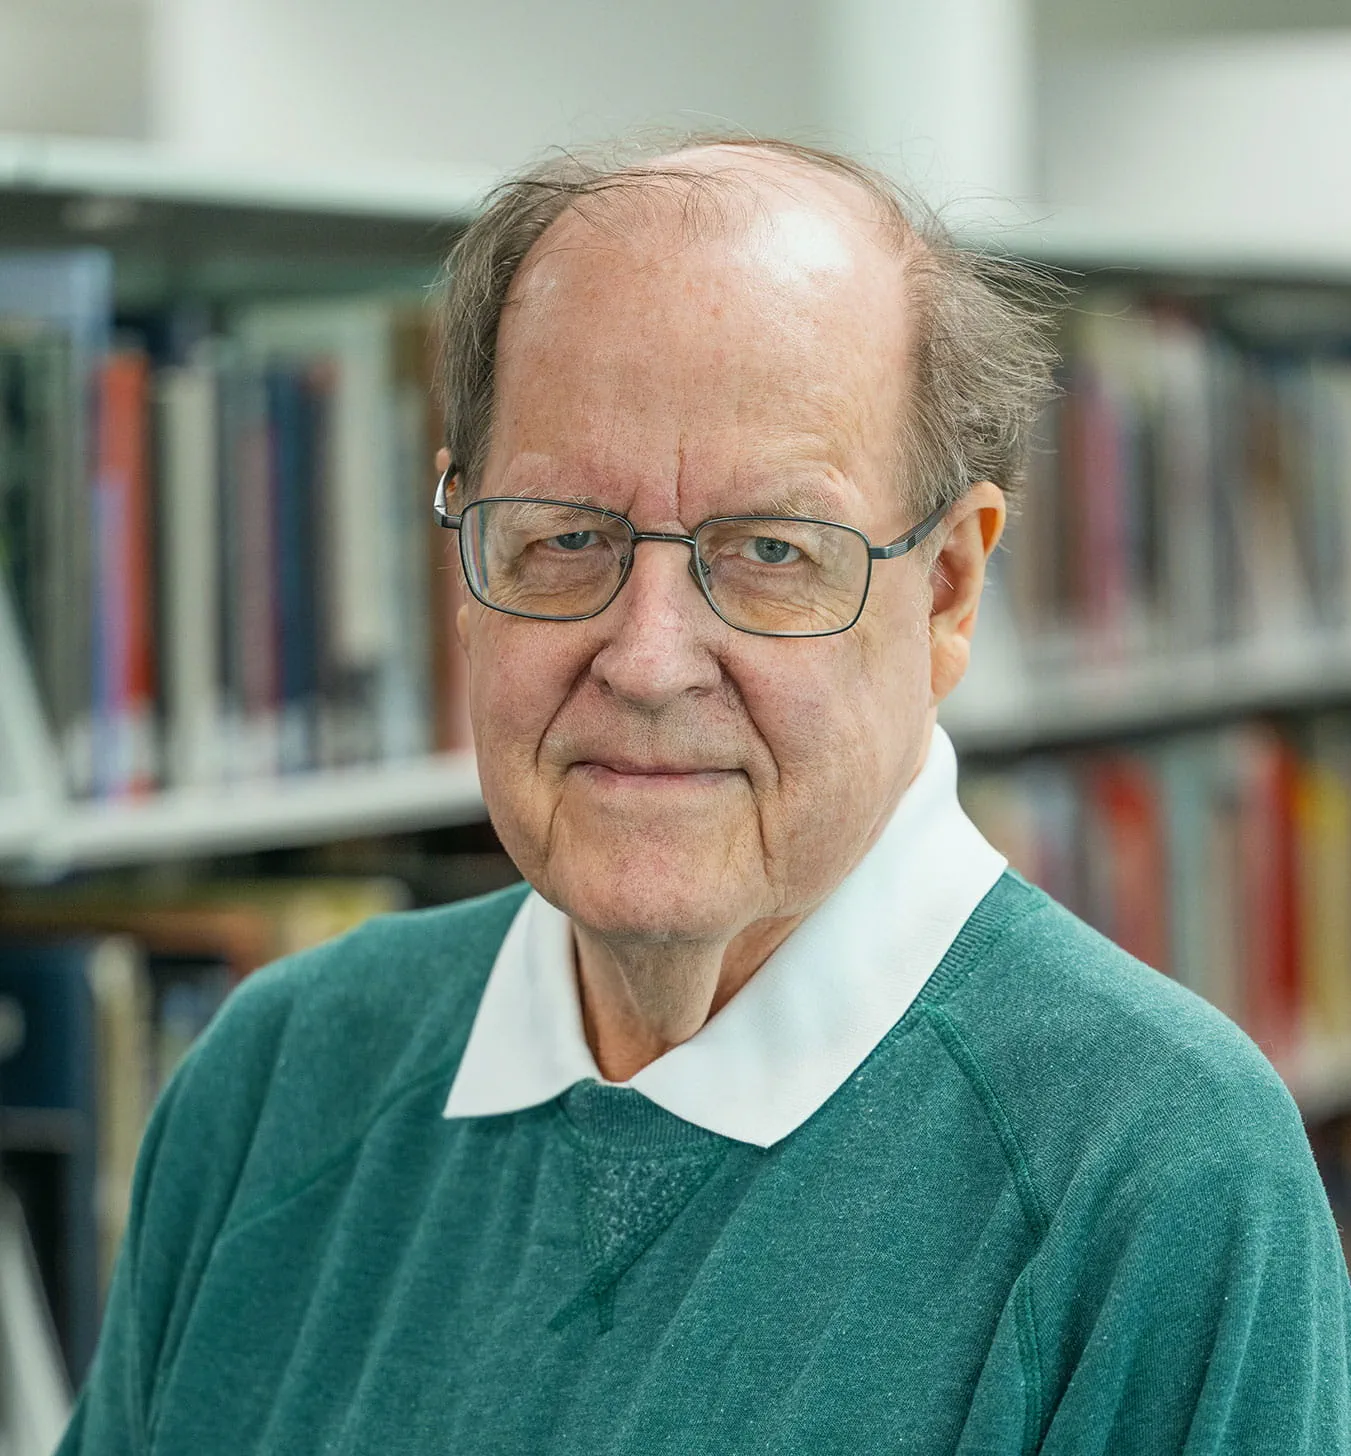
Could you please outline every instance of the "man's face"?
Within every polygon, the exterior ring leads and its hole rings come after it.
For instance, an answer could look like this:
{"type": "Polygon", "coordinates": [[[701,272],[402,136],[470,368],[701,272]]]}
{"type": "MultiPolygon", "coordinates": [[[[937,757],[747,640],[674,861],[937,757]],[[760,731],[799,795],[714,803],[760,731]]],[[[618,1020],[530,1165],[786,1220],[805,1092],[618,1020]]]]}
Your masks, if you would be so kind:
{"type": "MultiPolygon", "coordinates": [[[[738,632],[717,618],[689,573],[688,547],[642,542],[619,598],[595,619],[561,624],[513,618],[470,603],[461,622],[471,665],[471,708],[484,797],[502,842],[528,881],[580,924],[603,936],[644,940],[728,939],[760,918],[804,913],[827,895],[864,853],[918,767],[931,704],[927,584],[917,555],[875,564],[866,609],[851,631],[823,638],[775,639],[738,632]]],[[[659,225],[625,239],[569,216],[549,230],[518,275],[498,335],[495,423],[481,494],[577,499],[626,514],[638,530],[687,533],[706,518],[735,513],[793,513],[846,522],[883,544],[913,524],[896,492],[894,444],[906,386],[905,300],[900,264],[875,243],[866,224],[807,188],[797,199],[771,194],[750,230],[691,245],[659,225]]]]}

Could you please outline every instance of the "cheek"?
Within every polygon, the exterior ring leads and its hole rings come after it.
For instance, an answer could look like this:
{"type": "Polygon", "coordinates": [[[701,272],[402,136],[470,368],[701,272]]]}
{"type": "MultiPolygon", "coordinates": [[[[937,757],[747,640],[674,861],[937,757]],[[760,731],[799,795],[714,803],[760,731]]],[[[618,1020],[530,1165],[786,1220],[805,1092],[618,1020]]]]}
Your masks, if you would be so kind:
{"type": "Polygon", "coordinates": [[[481,610],[470,619],[467,645],[470,671],[469,702],[481,782],[490,815],[504,841],[518,836],[519,821],[539,816],[546,787],[537,770],[540,740],[568,694],[579,670],[556,626],[517,621],[481,610]]]}
{"type": "Polygon", "coordinates": [[[768,745],[779,775],[774,793],[766,798],[766,832],[781,859],[849,857],[895,800],[913,770],[928,711],[929,665],[927,642],[910,618],[886,632],[856,630],[837,639],[826,639],[810,654],[777,653],[766,671],[742,673],[740,681],[747,708],[768,745]]]}
{"type": "MultiPolygon", "coordinates": [[[[852,632],[811,645],[807,653],[780,652],[767,670],[739,675],[748,708],[771,747],[782,774],[837,777],[842,759],[846,767],[883,763],[893,756],[894,733],[890,727],[927,711],[928,644],[909,621],[899,630],[864,632],[862,623],[852,632]]],[[[788,648],[807,646],[786,642],[788,648]]]]}

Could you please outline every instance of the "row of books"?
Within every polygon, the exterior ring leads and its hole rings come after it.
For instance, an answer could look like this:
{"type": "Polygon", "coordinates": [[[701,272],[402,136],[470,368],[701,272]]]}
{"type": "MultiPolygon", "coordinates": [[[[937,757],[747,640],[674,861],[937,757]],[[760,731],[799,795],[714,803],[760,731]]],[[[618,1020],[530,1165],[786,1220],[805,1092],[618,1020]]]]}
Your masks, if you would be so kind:
{"type": "Polygon", "coordinates": [[[359,880],[321,879],[210,882],[171,895],[123,886],[12,892],[0,899],[0,1026],[17,1029],[0,1051],[0,1172],[24,1210],[68,1374],[77,1385],[94,1349],[103,1301],[127,1217],[132,1177],[144,1126],[157,1095],[186,1051],[239,980],[275,957],[318,943],[378,913],[404,908],[408,894],[399,881],[380,877],[359,880]]]}
{"type": "Polygon", "coordinates": [[[1243,1026],[1287,1077],[1296,1093],[1345,1105],[1351,1089],[1351,718],[1324,714],[1290,729],[1251,722],[1168,737],[1145,745],[1029,758],[1007,769],[966,772],[962,792],[968,811],[1014,867],[1139,958],[1187,985],[1243,1026]]]}
{"type": "Polygon", "coordinates": [[[439,432],[430,405],[427,321],[418,301],[366,297],[251,303],[211,319],[189,311],[139,322],[115,318],[111,261],[98,250],[0,255],[0,569],[8,581],[71,792],[112,798],[168,785],[208,784],[306,769],[389,760],[468,746],[460,656],[453,628],[459,588],[449,537],[433,526],[430,505],[439,432]]]}
{"type": "Polygon", "coordinates": [[[1063,340],[1063,395],[1046,414],[1022,513],[1011,534],[1007,592],[1024,638],[1053,665],[1205,648],[1239,639],[1280,638],[1295,630],[1351,627],[1351,309],[1343,292],[1253,289],[1197,297],[1090,290],[1068,315],[1063,340]]]}

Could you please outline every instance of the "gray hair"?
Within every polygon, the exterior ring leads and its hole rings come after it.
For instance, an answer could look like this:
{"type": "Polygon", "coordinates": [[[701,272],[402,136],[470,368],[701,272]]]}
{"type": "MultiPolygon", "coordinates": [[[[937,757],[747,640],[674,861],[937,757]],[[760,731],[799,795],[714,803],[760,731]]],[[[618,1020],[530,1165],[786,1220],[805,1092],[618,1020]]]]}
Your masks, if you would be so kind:
{"type": "Polygon", "coordinates": [[[613,200],[625,201],[642,212],[676,190],[687,235],[700,235],[731,223],[733,206],[757,207],[756,194],[736,173],[736,155],[749,152],[853,182],[871,202],[886,238],[905,261],[908,301],[913,312],[912,387],[896,441],[903,490],[919,512],[956,500],[975,481],[990,480],[1012,497],[1024,483],[1035,418],[1054,393],[1051,325],[1064,291],[1045,270],[1000,254],[961,247],[935,212],[880,172],[842,155],[785,141],[728,136],[686,137],[677,149],[733,148],[725,170],[683,169],[678,158],[659,154],[650,161],[562,153],[501,183],[456,243],[436,288],[437,389],[445,421],[445,441],[459,477],[457,495],[471,495],[479,488],[493,422],[495,358],[499,323],[515,275],[533,246],[564,213],[581,211],[596,227],[614,227],[613,200]],[[588,200],[604,198],[606,207],[588,208],[588,200]]]}

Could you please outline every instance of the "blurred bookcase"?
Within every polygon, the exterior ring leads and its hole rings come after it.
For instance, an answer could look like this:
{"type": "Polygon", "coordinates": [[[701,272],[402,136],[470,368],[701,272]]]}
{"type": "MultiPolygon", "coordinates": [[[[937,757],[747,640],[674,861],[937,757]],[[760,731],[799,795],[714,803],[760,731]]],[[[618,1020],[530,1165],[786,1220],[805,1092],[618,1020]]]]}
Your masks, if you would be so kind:
{"type": "MultiPolygon", "coordinates": [[[[478,178],[418,184],[216,170],[131,146],[0,138],[0,578],[0,936],[61,935],[68,994],[122,1046],[161,1045],[149,1093],[229,985],[265,960],[410,900],[396,837],[483,820],[451,627],[454,576],[428,507],[437,434],[428,412],[422,301],[448,246],[484,190],[478,178]],[[361,880],[211,878],[224,858],[343,842],[381,840],[361,880]],[[46,311],[15,325],[19,256],[48,260],[46,311]],[[33,446],[58,421],[46,453],[66,474],[43,498],[33,446]],[[169,894],[126,878],[168,869],[169,894]],[[320,681],[305,663],[337,657],[334,674],[320,681]]],[[[1233,252],[1224,239],[1110,236],[1065,220],[970,243],[1018,252],[1061,272],[1080,291],[1064,325],[1063,395],[1044,421],[1031,482],[991,574],[970,674],[941,715],[962,753],[967,808],[1016,866],[1127,947],[1233,1014],[1275,1060],[1305,1111],[1339,1209],[1351,1201],[1351,579],[1351,252],[1314,243],[1275,257],[1233,252]]],[[[67,1147],[96,1136],[122,1188],[149,1094],[121,1059],[108,1074],[130,1088],[112,1110],[57,1108],[67,1147]]],[[[75,1259],[106,1274],[125,1199],[116,1190],[39,1252],[50,1272],[75,1259]]],[[[73,1375],[87,1362],[97,1311],[86,1280],[58,1322],[73,1375]]]]}
{"type": "Polygon", "coordinates": [[[0,137],[0,276],[0,350],[4,351],[7,583],[0,610],[0,877],[40,875],[464,822],[483,814],[456,681],[444,551],[428,527],[435,429],[427,414],[424,295],[452,238],[471,211],[476,184],[450,178],[433,185],[215,170],[134,146],[0,137]],[[305,660],[330,656],[327,685],[305,660]]]}
{"type": "MultiPolygon", "coordinates": [[[[437,429],[429,417],[420,299],[482,190],[482,179],[291,176],[210,166],[131,145],[0,137],[0,322],[15,257],[58,259],[43,336],[74,391],[61,506],[0,516],[12,560],[0,600],[0,883],[472,822],[483,816],[461,698],[444,552],[424,505],[437,429]],[[100,565],[98,554],[117,533],[139,535],[100,565]],[[308,660],[339,657],[326,684],[308,660]]],[[[1202,939],[1169,886],[1186,847],[1161,804],[1176,800],[1175,741],[1214,760],[1247,723],[1293,760],[1272,857],[1292,864],[1296,950],[1333,964],[1321,902],[1307,883],[1315,787],[1342,783],[1337,710],[1351,710],[1351,250],[1304,238],[1276,257],[1200,236],[1110,235],[1068,217],[970,242],[1024,254],[1062,273],[1080,290],[1064,329],[1063,395],[1045,421],[1031,481],[986,595],[971,673],[942,713],[970,768],[971,802],[1028,868],[1104,928],[1199,987],[1205,979],[1186,962],[1202,939]],[[1146,777],[1157,823],[1153,890],[1127,913],[1106,893],[1116,841],[1091,813],[1096,766],[1126,758],[1146,777]],[[1046,868],[1057,854],[1096,867],[1074,884],[1046,868]]],[[[1309,1059],[1307,1105],[1351,1104],[1351,1022],[1309,1059]]],[[[10,320],[0,342],[9,359],[10,416],[35,354],[10,320]]],[[[1342,852],[1325,824],[1319,863],[1342,852]]],[[[1267,1047],[1291,1069],[1300,1060],[1284,1042],[1267,1047]]],[[[1305,980],[1286,968],[1287,1000],[1305,980]]]]}
{"type": "Polygon", "coordinates": [[[1088,269],[1063,329],[1062,395],[1044,419],[1026,499],[995,562],[971,675],[951,701],[946,721],[967,752],[963,791],[970,811],[1016,866],[1143,960],[1173,975],[1238,1020],[1278,1067],[1310,1121],[1341,1119],[1351,1106],[1351,481],[1351,261],[1231,258],[1217,242],[1208,258],[1188,249],[1185,268],[1155,256],[1088,269]]]}

